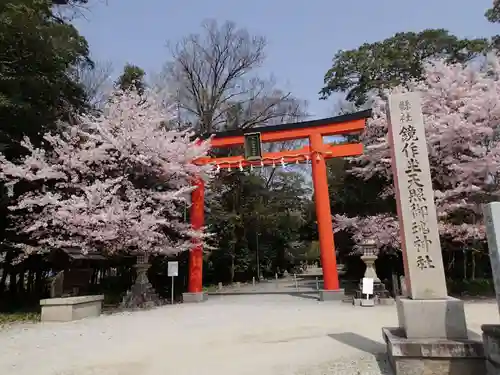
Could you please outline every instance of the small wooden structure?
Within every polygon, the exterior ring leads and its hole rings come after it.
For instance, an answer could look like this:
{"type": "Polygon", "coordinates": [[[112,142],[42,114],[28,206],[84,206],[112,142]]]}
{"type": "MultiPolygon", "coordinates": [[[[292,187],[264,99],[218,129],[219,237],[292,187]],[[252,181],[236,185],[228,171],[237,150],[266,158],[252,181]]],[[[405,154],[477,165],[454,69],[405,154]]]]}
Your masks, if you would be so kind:
{"type": "Polygon", "coordinates": [[[50,285],[50,294],[51,298],[84,295],[88,294],[90,286],[97,281],[97,276],[99,269],[108,259],[99,253],[93,253],[83,254],[79,249],[73,248],[67,248],[54,251],[51,256],[51,260],[56,269],[60,270],[53,278],[50,285]]]}

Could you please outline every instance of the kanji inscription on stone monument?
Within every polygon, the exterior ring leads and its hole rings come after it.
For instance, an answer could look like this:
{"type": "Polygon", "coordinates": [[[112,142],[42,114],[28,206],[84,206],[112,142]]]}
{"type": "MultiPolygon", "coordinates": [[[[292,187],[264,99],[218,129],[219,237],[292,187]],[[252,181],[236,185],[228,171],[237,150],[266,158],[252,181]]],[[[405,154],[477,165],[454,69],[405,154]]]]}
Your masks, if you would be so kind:
{"type": "Polygon", "coordinates": [[[409,93],[390,95],[388,101],[388,108],[389,136],[391,144],[392,168],[394,176],[399,221],[403,254],[406,276],[409,281],[408,290],[409,297],[413,299],[439,299],[447,297],[447,292],[439,236],[436,210],[434,200],[428,155],[420,98],[418,93],[409,93]]]}

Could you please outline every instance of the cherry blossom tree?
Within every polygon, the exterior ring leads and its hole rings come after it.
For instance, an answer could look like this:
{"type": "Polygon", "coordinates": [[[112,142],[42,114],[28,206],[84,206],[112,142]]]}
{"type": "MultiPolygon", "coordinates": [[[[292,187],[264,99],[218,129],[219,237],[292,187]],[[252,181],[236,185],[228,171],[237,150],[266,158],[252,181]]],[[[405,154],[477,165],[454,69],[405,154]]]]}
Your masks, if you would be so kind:
{"type": "Polygon", "coordinates": [[[76,247],[85,252],[93,251],[120,252],[132,251],[146,253],[174,254],[188,249],[193,238],[204,239],[207,234],[192,231],[189,224],[184,222],[181,210],[192,188],[192,180],[196,175],[209,181],[213,174],[211,166],[196,166],[192,160],[206,155],[211,142],[196,140],[192,132],[169,130],[168,125],[173,116],[173,111],[166,109],[163,96],[161,101],[158,95],[149,91],[139,95],[132,91],[114,93],[100,116],[84,115],[73,125],[65,124],[62,132],[55,134],[45,133],[43,148],[37,148],[27,138],[21,143],[27,154],[18,161],[10,161],[0,154],[0,178],[9,190],[12,201],[10,208],[17,232],[27,240],[19,246],[27,253],[51,248],[76,247]]]}
{"type": "MultiPolygon", "coordinates": [[[[484,240],[485,232],[481,217],[481,204],[500,198],[500,60],[492,55],[480,62],[476,61],[465,65],[457,64],[448,64],[441,60],[432,60],[425,65],[425,81],[409,83],[408,88],[398,87],[391,92],[417,91],[421,93],[423,114],[441,236],[446,236],[454,242],[467,243],[484,240]]],[[[352,160],[354,165],[349,172],[367,179],[376,175],[384,177],[388,183],[387,188],[381,193],[383,197],[393,196],[391,161],[387,131],[386,102],[382,97],[375,97],[373,115],[361,140],[365,146],[365,154],[352,160]]],[[[347,230],[352,231],[356,242],[369,238],[376,239],[382,248],[387,246],[399,248],[399,226],[395,215],[382,214],[371,217],[349,217],[338,215],[334,218],[337,224],[336,231],[347,230]]]]}

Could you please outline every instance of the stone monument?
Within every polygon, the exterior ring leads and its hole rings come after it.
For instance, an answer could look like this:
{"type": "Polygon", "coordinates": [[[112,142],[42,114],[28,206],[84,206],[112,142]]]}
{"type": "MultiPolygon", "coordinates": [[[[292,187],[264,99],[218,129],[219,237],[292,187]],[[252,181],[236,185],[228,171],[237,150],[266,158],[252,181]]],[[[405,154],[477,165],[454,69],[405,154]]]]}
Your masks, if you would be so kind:
{"type": "MultiPolygon", "coordinates": [[[[497,304],[500,312],[500,251],[499,247],[500,235],[500,202],[494,202],[486,205],[483,210],[490,257],[490,261],[496,296],[497,304]]],[[[487,375],[496,375],[500,374],[500,325],[496,324],[486,324],[481,327],[483,332],[483,341],[486,359],[487,375]]]]}
{"type": "Polygon", "coordinates": [[[399,325],[397,328],[383,328],[383,337],[386,343],[389,359],[396,375],[409,374],[483,374],[485,370],[484,354],[481,340],[467,330],[463,301],[448,296],[443,265],[436,212],[420,98],[417,92],[389,95],[387,112],[392,162],[392,168],[394,179],[407,291],[407,297],[398,297],[396,302],[399,325]]]}

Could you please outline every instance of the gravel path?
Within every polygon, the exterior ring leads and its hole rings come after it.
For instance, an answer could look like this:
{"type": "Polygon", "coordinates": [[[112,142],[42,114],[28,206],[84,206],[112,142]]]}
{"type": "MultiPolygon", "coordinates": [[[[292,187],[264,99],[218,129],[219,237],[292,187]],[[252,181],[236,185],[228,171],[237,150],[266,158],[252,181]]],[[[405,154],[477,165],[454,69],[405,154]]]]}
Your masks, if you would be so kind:
{"type": "MultiPolygon", "coordinates": [[[[217,296],[202,304],[189,304],[163,307],[154,310],[120,314],[72,322],[14,326],[0,331],[0,374],[11,375],[203,375],[284,375],[301,374],[305,375],[352,374],[374,375],[389,374],[381,338],[381,327],[396,325],[395,306],[379,306],[372,308],[355,307],[341,302],[321,303],[309,298],[286,295],[251,295],[247,296],[217,296]]],[[[466,304],[469,328],[478,332],[482,323],[498,323],[497,305],[492,302],[466,304]]]]}

